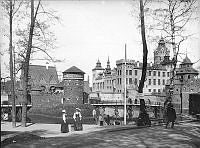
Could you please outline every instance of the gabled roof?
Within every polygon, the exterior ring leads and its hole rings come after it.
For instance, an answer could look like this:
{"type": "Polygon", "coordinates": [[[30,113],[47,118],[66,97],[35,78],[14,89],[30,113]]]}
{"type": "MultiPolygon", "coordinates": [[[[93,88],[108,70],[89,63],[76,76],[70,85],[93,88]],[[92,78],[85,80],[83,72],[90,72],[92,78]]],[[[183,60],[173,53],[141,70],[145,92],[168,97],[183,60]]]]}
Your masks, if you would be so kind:
{"type": "Polygon", "coordinates": [[[73,66],[63,72],[64,73],[72,73],[85,74],[85,72],[84,72],[75,66],[73,66]]]}
{"type": "Polygon", "coordinates": [[[58,83],[58,77],[56,69],[56,67],[50,66],[48,66],[48,69],[46,66],[38,65],[30,65],[29,68],[29,74],[31,78],[29,82],[35,86],[32,86],[33,88],[38,86],[39,85],[53,85],[58,83]]]}

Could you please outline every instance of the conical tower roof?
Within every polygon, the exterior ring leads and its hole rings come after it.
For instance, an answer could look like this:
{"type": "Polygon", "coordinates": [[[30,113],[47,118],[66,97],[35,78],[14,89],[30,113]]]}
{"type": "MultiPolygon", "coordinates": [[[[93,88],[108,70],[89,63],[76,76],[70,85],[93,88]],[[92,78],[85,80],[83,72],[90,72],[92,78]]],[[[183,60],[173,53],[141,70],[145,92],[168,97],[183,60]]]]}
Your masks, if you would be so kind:
{"type": "Polygon", "coordinates": [[[183,60],[182,64],[193,64],[190,59],[189,59],[187,55],[186,56],[184,60],[183,60]]]}
{"type": "Polygon", "coordinates": [[[64,73],[74,73],[85,74],[85,72],[84,72],[75,66],[73,66],[63,72],[64,73]]]}

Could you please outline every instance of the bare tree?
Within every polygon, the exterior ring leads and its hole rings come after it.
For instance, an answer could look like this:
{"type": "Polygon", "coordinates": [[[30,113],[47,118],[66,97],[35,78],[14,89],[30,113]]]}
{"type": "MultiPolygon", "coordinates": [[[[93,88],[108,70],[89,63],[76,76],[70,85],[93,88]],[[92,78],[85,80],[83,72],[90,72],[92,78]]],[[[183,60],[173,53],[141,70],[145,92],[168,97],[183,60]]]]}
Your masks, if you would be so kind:
{"type": "MultiPolygon", "coordinates": [[[[22,72],[22,80],[21,78],[23,92],[22,113],[22,125],[26,127],[27,105],[28,82],[29,74],[29,66],[30,60],[34,59],[34,54],[40,52],[44,53],[48,57],[45,59],[54,62],[62,62],[61,60],[57,60],[49,54],[49,50],[54,49],[55,47],[55,43],[56,39],[53,32],[51,32],[50,28],[50,24],[53,24],[56,19],[56,24],[59,20],[60,19],[58,17],[54,15],[56,11],[50,10],[46,10],[43,6],[41,2],[41,0],[37,1],[35,5],[34,4],[34,0],[30,0],[32,1],[19,1],[21,5],[13,5],[18,11],[20,7],[23,7],[24,9],[18,13],[12,13],[17,15],[20,20],[18,19],[15,20],[15,41],[13,41],[16,51],[17,55],[16,62],[18,66],[16,66],[17,68],[17,73],[20,69],[22,72]],[[30,13],[26,10],[31,10],[30,13]],[[24,22],[23,24],[20,22],[24,22]]],[[[9,7],[4,7],[7,8],[9,7]]]]}
{"type": "Polygon", "coordinates": [[[12,25],[13,15],[12,0],[10,0],[10,7],[9,7],[10,9],[9,16],[10,32],[9,46],[10,58],[10,70],[11,86],[11,90],[12,106],[12,126],[15,127],[16,127],[16,120],[15,122],[16,118],[15,120],[16,116],[16,112],[15,99],[14,83],[13,70],[13,55],[12,51],[13,51],[12,47],[13,49],[12,44],[12,25]]]}
{"type": "Polygon", "coordinates": [[[145,28],[144,13],[144,9],[143,0],[140,0],[140,11],[141,27],[141,34],[142,38],[143,50],[143,59],[142,74],[141,79],[139,85],[138,91],[139,93],[143,93],[143,89],[145,80],[146,78],[147,64],[147,60],[148,52],[146,39],[145,28]]]}
{"type": "Polygon", "coordinates": [[[55,47],[54,45],[55,39],[54,34],[49,30],[48,30],[50,26],[49,26],[47,22],[50,21],[54,20],[58,20],[59,18],[57,17],[52,13],[46,11],[41,3],[41,0],[39,0],[36,6],[34,4],[34,0],[31,0],[31,8],[30,25],[28,25],[29,29],[28,36],[27,35],[27,31],[25,30],[18,30],[19,36],[21,37],[18,43],[19,47],[20,47],[24,50],[21,50],[20,56],[23,57],[22,69],[23,75],[22,82],[23,92],[22,113],[22,125],[26,127],[27,111],[27,99],[28,91],[29,69],[29,65],[31,57],[32,54],[36,52],[41,51],[47,55],[49,60],[55,62],[61,62],[57,60],[56,60],[49,55],[48,50],[49,50],[55,47]],[[40,21],[39,16],[40,14],[42,17],[47,16],[48,20],[46,20],[40,21]]]}
{"type": "Polygon", "coordinates": [[[152,29],[160,31],[165,37],[166,41],[170,44],[171,44],[173,51],[173,67],[172,74],[170,82],[173,86],[174,81],[175,73],[177,62],[177,58],[178,56],[181,43],[193,35],[186,32],[186,28],[188,23],[189,22],[196,19],[193,14],[197,9],[197,0],[159,0],[161,1],[157,1],[162,4],[162,8],[155,9],[152,11],[154,15],[152,15],[153,18],[157,23],[151,26],[152,29]]]}
{"type": "Polygon", "coordinates": [[[6,14],[7,17],[8,15],[9,21],[9,36],[8,34],[9,40],[9,51],[10,59],[9,63],[10,71],[11,87],[11,92],[12,108],[12,126],[15,127],[16,127],[16,114],[15,97],[15,85],[14,68],[15,66],[13,64],[13,22],[14,16],[19,10],[23,1],[19,1],[21,2],[14,0],[4,0],[6,1],[2,1],[1,4],[2,8],[5,10],[6,14]]]}

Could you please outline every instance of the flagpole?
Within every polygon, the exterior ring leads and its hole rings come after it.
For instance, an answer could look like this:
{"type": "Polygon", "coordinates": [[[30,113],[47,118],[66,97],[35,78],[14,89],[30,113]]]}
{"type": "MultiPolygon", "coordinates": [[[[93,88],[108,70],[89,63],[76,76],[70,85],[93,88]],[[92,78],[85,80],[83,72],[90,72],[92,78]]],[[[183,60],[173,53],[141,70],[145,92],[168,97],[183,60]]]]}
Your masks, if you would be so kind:
{"type": "Polygon", "coordinates": [[[124,86],[124,125],[126,125],[126,113],[127,115],[126,110],[126,59],[127,61],[126,52],[126,43],[125,45],[125,66],[124,70],[125,68],[124,74],[125,72],[124,83],[125,83],[124,86]]]}

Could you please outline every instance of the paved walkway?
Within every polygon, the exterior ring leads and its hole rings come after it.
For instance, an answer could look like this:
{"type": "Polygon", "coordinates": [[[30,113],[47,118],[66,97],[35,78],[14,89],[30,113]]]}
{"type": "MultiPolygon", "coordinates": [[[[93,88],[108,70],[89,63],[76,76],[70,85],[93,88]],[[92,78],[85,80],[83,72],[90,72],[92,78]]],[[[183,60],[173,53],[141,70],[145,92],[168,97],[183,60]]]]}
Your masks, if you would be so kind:
{"type": "MultiPolygon", "coordinates": [[[[37,140],[26,140],[20,141],[20,138],[16,139],[16,141],[4,147],[9,148],[17,148],[15,147],[24,148],[36,148],[45,147],[52,148],[56,147],[63,148],[70,147],[93,148],[105,147],[114,148],[128,148],[126,147],[134,148],[132,147],[141,148],[196,148],[200,147],[200,122],[192,122],[190,123],[186,123],[176,124],[174,129],[169,128],[167,129],[163,126],[155,126],[146,128],[142,128],[138,129],[138,127],[130,126],[131,127],[125,126],[116,126],[116,128],[113,126],[109,126],[110,129],[107,129],[107,127],[98,127],[93,129],[99,129],[100,131],[96,132],[89,132],[85,134],[81,134],[81,132],[84,133],[84,131],[80,131],[80,134],[71,134],[76,132],[67,133],[69,136],[65,135],[65,137],[54,137],[37,140]],[[107,130],[101,130],[105,128],[107,130]],[[129,130],[123,130],[127,128],[129,130]]],[[[92,125],[91,130],[92,131],[92,125]]]]}
{"type": "Polygon", "coordinates": [[[83,134],[85,133],[97,131],[105,129],[105,128],[98,125],[93,125],[83,124],[83,131],[73,131],[73,129],[72,129],[70,124],[69,126],[69,132],[67,133],[61,133],[60,130],[60,124],[48,124],[34,123],[36,124],[29,123],[28,122],[27,127],[23,127],[22,128],[21,123],[17,123],[15,128],[12,127],[12,122],[1,122],[1,131],[7,131],[14,132],[14,134],[9,134],[6,136],[1,136],[1,141],[8,137],[9,135],[11,136],[15,135],[15,131],[16,133],[23,132],[29,132],[32,134],[42,137],[66,137],[67,135],[78,134],[83,134]]]}

